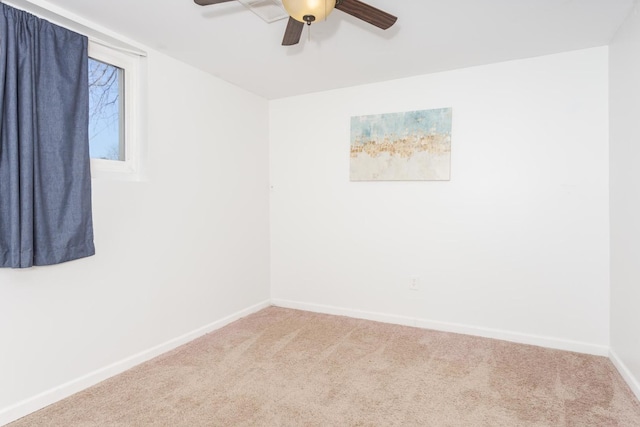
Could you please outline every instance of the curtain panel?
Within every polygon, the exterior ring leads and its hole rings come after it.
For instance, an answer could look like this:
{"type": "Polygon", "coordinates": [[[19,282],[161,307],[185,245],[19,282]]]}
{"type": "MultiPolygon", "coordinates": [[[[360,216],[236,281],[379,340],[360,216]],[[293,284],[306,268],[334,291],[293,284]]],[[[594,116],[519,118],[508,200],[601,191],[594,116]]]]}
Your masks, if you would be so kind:
{"type": "Polygon", "coordinates": [[[39,265],[50,265],[94,255],[88,128],[89,111],[87,38],[29,14],[0,3],[0,267],[23,268],[39,265]]]}

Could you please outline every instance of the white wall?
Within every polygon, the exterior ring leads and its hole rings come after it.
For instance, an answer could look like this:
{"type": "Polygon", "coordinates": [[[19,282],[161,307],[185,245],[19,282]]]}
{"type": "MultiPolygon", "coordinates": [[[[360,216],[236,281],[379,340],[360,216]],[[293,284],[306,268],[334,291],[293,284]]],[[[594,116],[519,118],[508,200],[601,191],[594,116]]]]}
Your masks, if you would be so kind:
{"type": "Polygon", "coordinates": [[[609,344],[608,179],[608,51],[605,47],[430,75],[272,101],[270,107],[271,217],[271,265],[272,297],[276,304],[491,336],[605,355],[609,344]],[[351,116],[453,106],[452,178],[450,182],[349,182],[349,129],[351,116]],[[420,291],[408,289],[410,276],[420,276],[420,291]]]}
{"type": "Polygon", "coordinates": [[[24,270],[0,270],[0,424],[140,361],[189,338],[183,335],[203,327],[200,332],[219,324],[228,316],[269,301],[268,105],[267,101],[151,50],[148,57],[148,99],[145,105],[148,123],[149,169],[147,182],[93,180],[93,191],[96,256],[62,265],[24,270]]]}
{"type": "Polygon", "coordinates": [[[613,359],[640,399],[640,190],[640,129],[638,125],[640,117],[640,12],[637,7],[615,37],[610,47],[610,156],[611,160],[610,173],[611,257],[611,345],[613,359]]]}

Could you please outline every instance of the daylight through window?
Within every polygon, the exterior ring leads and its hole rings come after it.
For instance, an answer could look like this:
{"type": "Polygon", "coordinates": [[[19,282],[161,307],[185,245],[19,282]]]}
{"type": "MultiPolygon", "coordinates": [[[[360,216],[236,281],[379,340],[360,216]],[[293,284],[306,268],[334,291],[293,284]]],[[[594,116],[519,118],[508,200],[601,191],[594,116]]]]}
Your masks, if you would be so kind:
{"type": "Polygon", "coordinates": [[[124,110],[124,69],[89,57],[89,99],[90,103],[89,126],[90,152],[91,158],[116,161],[126,161],[124,110]]]}

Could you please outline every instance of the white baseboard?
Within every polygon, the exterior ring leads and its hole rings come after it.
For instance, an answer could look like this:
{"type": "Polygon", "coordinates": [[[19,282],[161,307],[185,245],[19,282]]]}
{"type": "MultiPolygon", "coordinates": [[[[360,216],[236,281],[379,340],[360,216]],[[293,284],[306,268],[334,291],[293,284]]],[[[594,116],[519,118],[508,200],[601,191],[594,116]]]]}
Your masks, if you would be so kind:
{"type": "Polygon", "coordinates": [[[224,318],[136,354],[58,386],[15,404],[6,408],[0,409],[0,427],[85,389],[140,364],[189,342],[206,334],[221,328],[241,318],[261,310],[272,304],[267,300],[232,314],[224,318]]]}
{"type": "Polygon", "coordinates": [[[640,401],[640,383],[639,379],[635,377],[624,363],[618,356],[612,348],[609,354],[610,359],[632,391],[640,401]]]}
{"type": "Polygon", "coordinates": [[[338,315],[381,322],[456,333],[496,339],[518,343],[600,356],[608,356],[610,347],[587,343],[501,330],[451,323],[409,317],[383,313],[370,312],[347,308],[322,305],[279,299],[272,299],[272,304],[279,307],[296,309],[327,314],[338,315]]]}

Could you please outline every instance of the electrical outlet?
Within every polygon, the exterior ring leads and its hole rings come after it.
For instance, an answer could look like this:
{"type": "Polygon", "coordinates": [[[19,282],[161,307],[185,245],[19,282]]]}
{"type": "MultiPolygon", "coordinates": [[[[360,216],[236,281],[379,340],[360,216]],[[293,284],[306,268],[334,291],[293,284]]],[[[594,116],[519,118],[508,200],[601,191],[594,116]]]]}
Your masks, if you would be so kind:
{"type": "Polygon", "coordinates": [[[420,281],[419,277],[411,277],[409,285],[409,289],[414,291],[418,291],[419,289],[420,281]]]}

